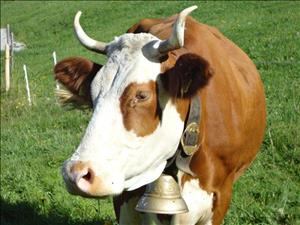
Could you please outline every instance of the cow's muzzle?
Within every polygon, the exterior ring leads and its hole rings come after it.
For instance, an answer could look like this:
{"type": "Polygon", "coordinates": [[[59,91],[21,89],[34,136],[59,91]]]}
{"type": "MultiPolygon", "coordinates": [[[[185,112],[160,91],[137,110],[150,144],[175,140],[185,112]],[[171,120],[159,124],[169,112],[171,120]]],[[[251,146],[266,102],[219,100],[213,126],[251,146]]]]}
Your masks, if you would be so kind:
{"type": "Polygon", "coordinates": [[[122,185],[119,185],[120,182],[115,182],[110,179],[105,179],[105,176],[101,177],[96,175],[96,172],[91,161],[76,161],[70,160],[72,161],[66,161],[63,166],[62,171],[63,176],[68,192],[75,195],[79,195],[85,197],[106,197],[106,196],[120,193],[123,189],[122,185]]]}

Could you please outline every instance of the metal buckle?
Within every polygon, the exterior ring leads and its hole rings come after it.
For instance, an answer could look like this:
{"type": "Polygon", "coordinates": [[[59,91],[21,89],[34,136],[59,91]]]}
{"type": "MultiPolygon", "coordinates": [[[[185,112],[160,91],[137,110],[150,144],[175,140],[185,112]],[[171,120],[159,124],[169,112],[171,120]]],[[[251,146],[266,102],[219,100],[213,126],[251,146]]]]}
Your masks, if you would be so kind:
{"type": "Polygon", "coordinates": [[[197,123],[195,122],[191,122],[193,123],[188,124],[181,137],[181,142],[183,149],[184,153],[189,156],[193,154],[198,150],[199,146],[199,128],[197,123]]]}

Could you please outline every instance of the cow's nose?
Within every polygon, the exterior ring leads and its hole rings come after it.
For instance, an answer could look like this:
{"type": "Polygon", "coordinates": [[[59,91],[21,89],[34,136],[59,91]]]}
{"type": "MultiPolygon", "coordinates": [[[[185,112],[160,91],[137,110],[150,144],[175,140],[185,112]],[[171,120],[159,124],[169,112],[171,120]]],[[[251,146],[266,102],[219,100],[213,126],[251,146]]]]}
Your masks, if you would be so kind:
{"type": "Polygon", "coordinates": [[[87,182],[91,183],[93,180],[94,176],[94,172],[90,166],[88,162],[85,162],[79,161],[75,163],[70,167],[70,172],[76,182],[80,181],[82,179],[87,182]]]}
{"type": "Polygon", "coordinates": [[[95,173],[91,166],[92,165],[88,162],[76,161],[77,162],[72,162],[72,163],[67,170],[68,176],[70,180],[76,188],[83,192],[87,194],[89,193],[92,186],[94,185],[95,181],[95,173]]]}
{"type": "Polygon", "coordinates": [[[119,194],[123,191],[124,187],[124,177],[118,173],[114,173],[114,171],[104,170],[101,168],[97,167],[97,163],[90,161],[83,161],[67,160],[63,166],[62,173],[67,189],[71,194],[78,195],[85,197],[103,197],[114,194],[119,194]],[[101,176],[97,175],[101,173],[101,176]]]}

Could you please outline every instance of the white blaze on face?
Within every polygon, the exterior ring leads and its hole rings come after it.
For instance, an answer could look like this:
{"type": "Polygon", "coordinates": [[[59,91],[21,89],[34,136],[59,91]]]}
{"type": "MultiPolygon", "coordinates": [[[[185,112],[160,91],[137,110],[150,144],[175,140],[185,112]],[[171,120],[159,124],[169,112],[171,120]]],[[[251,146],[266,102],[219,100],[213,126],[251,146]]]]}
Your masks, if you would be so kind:
{"type": "Polygon", "coordinates": [[[141,48],[149,42],[157,39],[150,34],[125,34],[112,43],[110,45],[107,64],[99,71],[92,84],[92,96],[94,104],[94,112],[81,143],[73,155],[70,160],[89,161],[92,165],[95,175],[101,178],[102,182],[111,188],[111,194],[115,194],[120,193],[123,189],[132,190],[151,182],[158,178],[162,172],[166,164],[166,160],[173,156],[177,148],[183,128],[184,124],[171,100],[167,101],[162,111],[161,121],[153,132],[145,136],[139,136],[132,130],[125,129],[120,103],[120,98],[127,86],[134,82],[138,84],[156,80],[160,72],[161,66],[159,62],[154,62],[147,59],[142,53],[141,48]]]}

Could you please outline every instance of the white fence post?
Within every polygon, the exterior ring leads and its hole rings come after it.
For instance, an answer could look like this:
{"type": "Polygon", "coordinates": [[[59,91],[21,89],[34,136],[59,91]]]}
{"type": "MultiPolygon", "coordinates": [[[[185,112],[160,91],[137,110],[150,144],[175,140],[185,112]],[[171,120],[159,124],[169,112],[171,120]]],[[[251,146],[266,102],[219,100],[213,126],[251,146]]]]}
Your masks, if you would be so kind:
{"type": "Polygon", "coordinates": [[[9,46],[6,42],[5,49],[5,88],[6,92],[8,92],[10,88],[10,51],[9,46]]]}
{"type": "Polygon", "coordinates": [[[26,87],[28,100],[30,107],[32,104],[30,93],[29,83],[28,78],[26,65],[24,63],[23,68],[25,77],[26,87]]]}
{"type": "MultiPolygon", "coordinates": [[[[53,57],[53,59],[54,67],[57,63],[56,52],[54,51],[52,55],[53,57]]],[[[59,84],[56,80],[56,89],[59,90],[60,88],[59,84]]]]}
{"type": "Polygon", "coordinates": [[[6,41],[9,46],[11,43],[11,37],[10,30],[10,26],[11,25],[7,24],[6,33],[6,41]]]}
{"type": "Polygon", "coordinates": [[[14,64],[13,60],[14,62],[14,35],[11,31],[10,34],[10,42],[11,40],[10,45],[10,73],[12,77],[13,68],[14,64]]]}
{"type": "Polygon", "coordinates": [[[7,23],[6,34],[6,41],[10,48],[10,62],[9,64],[10,68],[9,72],[10,70],[10,76],[11,78],[12,70],[12,65],[13,49],[13,38],[12,33],[10,27],[9,23],[8,25],[7,23]]]}

